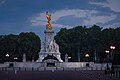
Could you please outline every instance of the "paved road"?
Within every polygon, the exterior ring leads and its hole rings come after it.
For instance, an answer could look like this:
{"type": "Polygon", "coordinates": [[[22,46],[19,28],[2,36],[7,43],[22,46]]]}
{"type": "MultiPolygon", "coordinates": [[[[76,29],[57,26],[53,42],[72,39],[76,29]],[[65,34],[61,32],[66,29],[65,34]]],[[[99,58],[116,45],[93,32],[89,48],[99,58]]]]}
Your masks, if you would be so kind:
{"type": "Polygon", "coordinates": [[[13,71],[0,71],[0,80],[120,80],[120,77],[119,79],[117,78],[112,78],[108,76],[105,75],[103,71],[87,71],[83,70],[85,71],[53,71],[55,72],[49,71],[18,71],[15,75],[15,72],[13,71]]]}

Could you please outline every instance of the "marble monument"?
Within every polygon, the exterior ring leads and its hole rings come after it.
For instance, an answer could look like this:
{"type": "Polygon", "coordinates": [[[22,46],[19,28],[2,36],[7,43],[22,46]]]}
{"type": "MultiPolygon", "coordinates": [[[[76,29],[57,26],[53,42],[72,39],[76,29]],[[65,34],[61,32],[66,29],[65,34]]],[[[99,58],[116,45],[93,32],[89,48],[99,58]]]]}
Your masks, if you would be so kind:
{"type": "Polygon", "coordinates": [[[54,60],[52,61],[57,60],[59,62],[63,62],[63,60],[62,60],[60,55],[62,54],[59,52],[59,45],[55,42],[54,38],[53,34],[54,36],[54,31],[52,30],[52,26],[50,22],[51,20],[51,15],[48,14],[48,12],[46,12],[46,17],[48,21],[47,20],[46,30],[44,31],[45,37],[45,39],[43,43],[42,42],[41,51],[39,53],[39,60],[38,58],[37,62],[42,62],[46,59],[47,59],[48,56],[52,56],[50,57],[52,58],[49,57],[49,60],[54,60]]]}

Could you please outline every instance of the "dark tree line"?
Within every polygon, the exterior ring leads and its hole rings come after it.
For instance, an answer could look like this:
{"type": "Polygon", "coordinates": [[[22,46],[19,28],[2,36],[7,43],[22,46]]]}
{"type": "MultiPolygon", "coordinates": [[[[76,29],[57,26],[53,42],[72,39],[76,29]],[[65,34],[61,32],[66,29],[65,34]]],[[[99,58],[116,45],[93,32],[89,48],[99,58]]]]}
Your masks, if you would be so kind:
{"type": "MultiPolygon", "coordinates": [[[[115,64],[120,64],[120,28],[116,28],[114,29],[112,28],[104,29],[98,26],[94,25],[93,26],[88,28],[84,26],[77,26],[73,28],[69,29],[63,28],[59,31],[55,37],[56,42],[57,42],[60,47],[60,52],[63,54],[61,54],[63,61],[65,57],[66,52],[71,58],[70,61],[78,61],[78,56],[80,57],[80,61],[94,61],[95,54],[95,52],[97,56],[97,60],[100,62],[104,62],[107,58],[107,54],[105,52],[105,50],[109,50],[111,53],[110,45],[111,47],[111,45],[116,47],[113,53],[114,61],[115,64]],[[89,58],[87,58],[86,59],[85,54],[89,54],[89,58]]],[[[25,53],[27,57],[28,58],[26,59],[31,61],[32,59],[37,60],[38,58],[38,53],[40,50],[41,46],[41,42],[40,38],[34,33],[30,32],[23,33],[23,32],[18,35],[12,35],[14,34],[6,35],[0,35],[0,62],[9,61],[15,61],[14,58],[14,57],[18,57],[17,61],[22,61],[23,54],[25,53]],[[9,58],[5,56],[7,55],[5,54],[9,54],[10,55],[9,58]]]]}
{"type": "Polygon", "coordinates": [[[9,61],[15,61],[14,57],[17,57],[18,58],[17,61],[22,61],[23,55],[24,54],[26,54],[27,58],[27,60],[30,60],[30,62],[33,58],[34,60],[38,59],[38,52],[40,51],[41,41],[39,37],[35,34],[36,33],[30,32],[22,33],[24,32],[20,33],[19,35],[9,34],[11,35],[0,35],[0,62],[9,61]],[[6,54],[9,54],[9,57],[6,57],[6,54]]]}
{"type": "Polygon", "coordinates": [[[95,54],[95,52],[97,56],[97,60],[100,62],[104,62],[107,57],[107,53],[106,55],[105,50],[109,50],[111,53],[110,45],[111,47],[111,45],[116,47],[114,51],[113,57],[114,55],[114,61],[116,64],[120,63],[119,61],[120,59],[120,28],[112,29],[114,28],[104,29],[98,26],[94,25],[93,26],[88,28],[84,26],[78,26],[71,29],[62,28],[57,34],[55,37],[56,42],[58,43],[60,47],[60,51],[62,54],[62,58],[64,61],[64,57],[66,53],[70,56],[71,56],[71,60],[69,61],[78,61],[78,54],[81,54],[79,55],[82,62],[83,61],[87,61],[85,60],[94,61],[95,54]],[[90,55],[88,59],[85,56],[85,54],[89,54],[90,55]]]}

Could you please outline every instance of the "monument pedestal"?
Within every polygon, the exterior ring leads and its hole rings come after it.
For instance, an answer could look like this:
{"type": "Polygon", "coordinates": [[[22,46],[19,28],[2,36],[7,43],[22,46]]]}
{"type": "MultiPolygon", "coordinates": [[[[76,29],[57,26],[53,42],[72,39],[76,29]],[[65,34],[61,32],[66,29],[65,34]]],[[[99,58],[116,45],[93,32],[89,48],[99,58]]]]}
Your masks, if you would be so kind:
{"type": "MultiPolygon", "coordinates": [[[[39,53],[39,60],[38,58],[37,62],[43,62],[44,58],[45,58],[49,55],[55,57],[56,57],[57,61],[59,62],[63,62],[63,61],[60,56],[61,54],[59,51],[59,47],[57,43],[55,42],[54,38],[53,34],[54,36],[54,31],[52,30],[46,30],[44,31],[45,35],[45,39],[42,45],[41,50],[39,53]]],[[[44,60],[44,62],[45,62],[45,61],[44,60]]]]}

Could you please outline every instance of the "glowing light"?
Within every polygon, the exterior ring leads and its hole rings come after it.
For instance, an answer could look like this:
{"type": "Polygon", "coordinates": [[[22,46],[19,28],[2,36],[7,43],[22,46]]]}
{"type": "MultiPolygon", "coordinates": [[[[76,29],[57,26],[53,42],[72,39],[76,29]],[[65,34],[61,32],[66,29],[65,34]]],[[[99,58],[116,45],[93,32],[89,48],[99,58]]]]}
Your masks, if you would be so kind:
{"type": "Polygon", "coordinates": [[[7,57],[9,57],[9,54],[4,55],[7,57]]]}
{"type": "Polygon", "coordinates": [[[115,49],[115,46],[110,46],[111,49],[115,49]]]}
{"type": "Polygon", "coordinates": [[[104,52],[108,53],[111,52],[107,50],[104,52]]]}
{"type": "Polygon", "coordinates": [[[68,57],[68,59],[71,59],[71,57],[68,57]]]}
{"type": "Polygon", "coordinates": [[[85,57],[89,57],[89,54],[85,54],[85,57]]]}
{"type": "Polygon", "coordinates": [[[19,58],[15,57],[13,58],[16,60],[19,58]]]}

